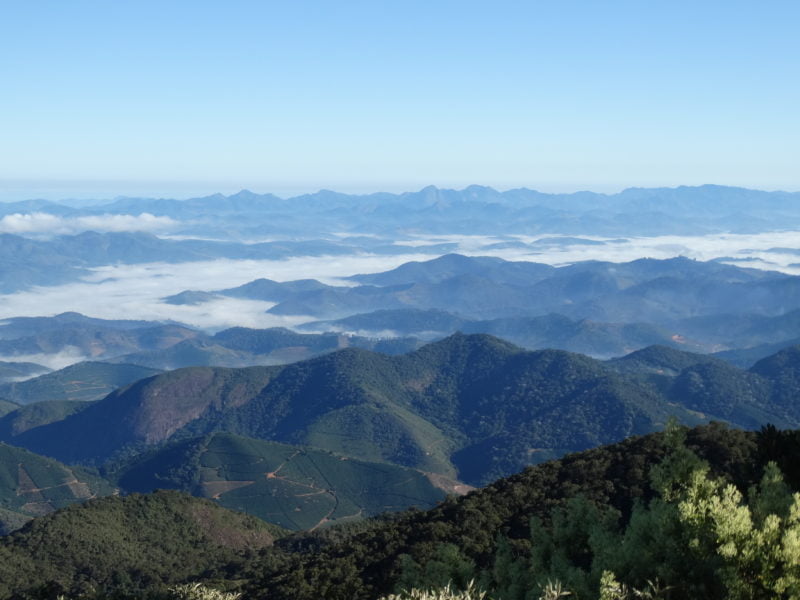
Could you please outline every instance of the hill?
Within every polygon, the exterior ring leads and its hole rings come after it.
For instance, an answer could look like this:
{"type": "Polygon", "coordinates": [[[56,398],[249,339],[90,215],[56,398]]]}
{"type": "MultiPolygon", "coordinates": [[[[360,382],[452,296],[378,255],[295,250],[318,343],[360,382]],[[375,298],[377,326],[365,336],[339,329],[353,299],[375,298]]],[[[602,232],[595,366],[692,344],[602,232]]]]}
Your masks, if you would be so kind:
{"type": "MultiPolygon", "coordinates": [[[[617,374],[596,360],[559,351],[526,352],[499,339],[481,335],[456,335],[409,354],[395,357],[351,348],[288,366],[238,369],[204,368],[181,369],[137,382],[64,419],[23,432],[14,438],[14,443],[67,462],[102,462],[111,457],[168,441],[220,431],[284,443],[308,445],[368,461],[384,461],[457,478],[474,485],[561,454],[661,428],[671,414],[693,424],[703,420],[645,382],[617,374]],[[104,423],[119,423],[114,429],[104,423]]],[[[739,413],[728,411],[733,422],[739,413]]]]}
{"type": "MultiPolygon", "coordinates": [[[[597,544],[586,542],[587,533],[611,526],[609,536],[648,514],[641,509],[657,495],[654,467],[680,469],[694,463],[669,435],[653,434],[575,454],[535,466],[462,497],[450,497],[430,511],[415,510],[353,524],[298,533],[270,545],[269,533],[243,515],[234,515],[214,505],[173,492],[107,498],[72,507],[38,520],[0,541],[0,588],[0,597],[27,592],[39,595],[64,591],[73,595],[90,590],[127,596],[143,588],[155,594],[172,582],[203,580],[236,587],[252,598],[276,600],[370,600],[407,585],[443,585],[448,579],[461,586],[470,578],[478,578],[483,586],[532,585],[528,566],[555,557],[550,570],[561,564],[587,569],[580,557],[590,556],[597,544]]],[[[774,460],[789,474],[787,491],[799,489],[800,477],[795,465],[800,448],[798,433],[766,429],[758,434],[729,429],[718,424],[686,431],[686,447],[708,462],[712,473],[744,491],[757,482],[767,461],[774,460]]],[[[677,541],[662,528],[655,544],[677,541]]],[[[717,598],[721,595],[686,595],[680,589],[677,598],[717,598]]],[[[648,555],[641,558],[653,569],[661,564],[648,555]]],[[[635,543],[649,548],[646,535],[635,543]]]]}
{"type": "Polygon", "coordinates": [[[108,362],[133,364],[166,370],[194,366],[236,367],[284,364],[306,359],[325,353],[352,346],[389,354],[398,354],[418,348],[421,342],[413,338],[396,338],[384,340],[330,333],[318,334],[299,334],[284,328],[253,329],[241,327],[222,330],[211,337],[204,336],[186,340],[164,349],[148,350],[112,358],[108,362]]]}
{"type": "Polygon", "coordinates": [[[112,326],[79,323],[59,325],[60,319],[54,319],[52,323],[53,328],[36,333],[10,338],[0,338],[0,356],[20,356],[68,352],[72,355],[88,357],[94,360],[109,358],[136,351],[166,348],[183,340],[198,337],[201,333],[188,328],[176,325],[151,324],[147,327],[131,329],[122,329],[112,326]]]}
{"type": "MultiPolygon", "coordinates": [[[[446,496],[433,482],[447,484],[440,478],[429,478],[417,471],[385,463],[370,463],[319,450],[251,439],[224,433],[219,433],[175,444],[135,459],[117,472],[115,478],[121,488],[129,492],[149,492],[157,488],[180,489],[193,495],[214,499],[222,506],[250,514],[288,529],[312,530],[323,525],[340,523],[410,507],[429,508],[446,496]]],[[[455,486],[451,484],[447,490],[452,492],[455,486]]]]}
{"type": "Polygon", "coordinates": [[[687,352],[659,345],[652,345],[619,358],[609,360],[606,364],[618,371],[632,373],[641,372],[675,376],[687,368],[693,367],[697,365],[709,363],[722,365],[723,361],[707,355],[687,352]]]}
{"type": "MultiPolygon", "coordinates": [[[[532,561],[564,560],[565,569],[590,554],[582,529],[605,518],[627,523],[636,505],[655,496],[650,471],[670,451],[661,433],[579,453],[533,467],[457,499],[451,499],[427,512],[406,512],[394,519],[376,520],[350,530],[327,530],[314,535],[288,538],[249,567],[257,575],[244,586],[248,596],[273,600],[316,600],[325,589],[325,597],[334,600],[374,598],[411,585],[442,585],[449,580],[462,587],[472,577],[482,586],[501,584],[510,598],[522,598],[529,589],[519,588],[532,561]],[[576,495],[588,501],[588,505],[576,501],[576,495]]],[[[744,490],[759,478],[770,443],[761,436],[714,426],[688,432],[687,446],[710,463],[712,471],[744,490]]],[[[798,449],[796,435],[791,447],[798,449]]]]}
{"type": "Polygon", "coordinates": [[[111,493],[112,487],[100,477],[94,476],[77,467],[68,467],[52,459],[40,456],[23,449],[0,443],[0,535],[7,533],[34,517],[47,514],[70,504],[111,493]]]}
{"type": "Polygon", "coordinates": [[[470,334],[481,333],[497,336],[527,349],[557,349],[580,353],[601,358],[624,355],[635,349],[660,344],[688,350],[704,350],[703,344],[684,339],[677,341],[671,330],[643,323],[603,323],[585,319],[578,321],[559,314],[525,317],[514,317],[485,320],[466,319],[445,311],[432,309],[428,310],[408,308],[404,309],[382,310],[326,321],[313,321],[299,326],[299,329],[310,331],[333,331],[370,336],[391,335],[412,336],[431,341],[458,332],[470,334]]]}
{"type": "Polygon", "coordinates": [[[65,419],[68,416],[90,406],[89,402],[78,400],[72,401],[50,400],[28,404],[23,406],[13,404],[6,413],[0,416],[0,438],[13,443],[14,437],[30,429],[65,419]]]}
{"type": "Polygon", "coordinates": [[[241,562],[243,557],[272,544],[279,530],[252,517],[228,511],[207,500],[194,498],[174,491],[161,491],[153,494],[103,498],[67,508],[33,521],[15,533],[0,539],[0,597],[7,597],[13,592],[38,589],[40,593],[50,594],[68,591],[72,594],[86,593],[108,587],[130,592],[144,588],[163,590],[166,585],[203,575],[207,577],[225,574],[229,565],[241,562]]]}
{"type": "Polygon", "coordinates": [[[116,365],[99,362],[81,362],[56,371],[17,383],[8,383],[0,385],[0,396],[20,404],[26,404],[43,401],[61,400],[68,401],[90,401],[102,398],[113,390],[143,378],[157,374],[159,370],[127,364],[116,365]]]}
{"type": "Polygon", "coordinates": [[[549,265],[527,262],[510,262],[496,257],[468,257],[456,254],[447,254],[425,262],[414,261],[406,263],[395,269],[383,273],[354,275],[348,278],[359,283],[383,286],[391,286],[415,283],[433,284],[442,282],[454,277],[467,274],[491,280],[500,283],[514,285],[529,285],[546,278],[555,272],[555,268],[549,265]]]}
{"type": "Polygon", "coordinates": [[[31,377],[47,373],[50,369],[42,365],[26,362],[8,362],[0,361],[0,383],[22,380],[31,377]]]}
{"type": "Polygon", "coordinates": [[[0,399],[0,417],[1,417],[19,408],[18,404],[4,399],[0,399]]]}

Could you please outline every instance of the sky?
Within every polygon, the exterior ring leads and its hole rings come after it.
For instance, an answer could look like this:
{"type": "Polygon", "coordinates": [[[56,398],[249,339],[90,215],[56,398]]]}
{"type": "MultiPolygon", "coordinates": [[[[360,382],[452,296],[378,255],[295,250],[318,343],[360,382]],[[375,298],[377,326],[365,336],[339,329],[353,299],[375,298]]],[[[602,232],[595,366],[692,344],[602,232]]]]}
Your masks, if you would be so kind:
{"type": "Polygon", "coordinates": [[[548,191],[615,191],[632,186],[671,186],[709,183],[800,191],[800,80],[799,1],[494,1],[229,1],[115,2],[73,0],[3,1],[0,23],[0,201],[133,196],[187,197],[246,189],[287,196],[325,188],[348,192],[407,191],[430,185],[461,188],[473,183],[505,189],[521,186],[548,191]]]}

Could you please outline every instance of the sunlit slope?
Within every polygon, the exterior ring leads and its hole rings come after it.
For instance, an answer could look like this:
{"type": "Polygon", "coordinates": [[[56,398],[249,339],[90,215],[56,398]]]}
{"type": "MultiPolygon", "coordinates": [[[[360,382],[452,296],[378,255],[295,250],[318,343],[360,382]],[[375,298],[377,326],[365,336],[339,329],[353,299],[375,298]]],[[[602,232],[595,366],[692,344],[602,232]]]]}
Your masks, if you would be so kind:
{"type": "Polygon", "coordinates": [[[690,412],[646,381],[614,372],[598,360],[562,351],[529,352],[487,335],[455,335],[409,354],[395,357],[352,348],[283,367],[254,367],[242,369],[204,368],[181,369],[137,382],[61,421],[28,430],[14,438],[14,443],[67,462],[98,463],[160,444],[219,431],[290,444],[314,446],[362,460],[393,463],[478,484],[568,451],[583,449],[661,428],[671,414],[690,424],[713,417],[690,412]]]}
{"type": "Polygon", "coordinates": [[[74,401],[72,400],[87,401],[100,399],[115,389],[143,378],[158,374],[160,370],[128,364],[111,364],[100,362],[81,362],[57,371],[19,382],[0,385],[0,397],[22,404],[42,401],[61,400],[74,401]]]}
{"type": "Polygon", "coordinates": [[[20,526],[30,518],[46,514],[75,502],[81,502],[94,497],[111,493],[111,486],[100,478],[89,474],[77,467],[69,467],[49,458],[43,457],[23,449],[0,443],[0,533],[5,533],[20,526]]]}
{"type": "Polygon", "coordinates": [[[289,529],[313,529],[323,525],[371,516],[384,512],[401,510],[413,506],[424,508],[432,506],[444,497],[445,492],[433,485],[430,479],[418,471],[389,464],[362,461],[320,450],[252,439],[229,434],[215,434],[166,448],[131,464],[121,472],[118,481],[124,490],[147,492],[159,487],[171,487],[216,500],[225,507],[248,513],[289,529]]]}

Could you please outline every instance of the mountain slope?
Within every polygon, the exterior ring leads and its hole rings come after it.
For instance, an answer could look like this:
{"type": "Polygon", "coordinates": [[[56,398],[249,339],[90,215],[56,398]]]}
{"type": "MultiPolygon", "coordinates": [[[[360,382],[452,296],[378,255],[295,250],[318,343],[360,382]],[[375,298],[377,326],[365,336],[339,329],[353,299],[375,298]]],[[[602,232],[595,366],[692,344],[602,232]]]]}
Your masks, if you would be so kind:
{"type": "Polygon", "coordinates": [[[61,326],[55,321],[54,328],[12,339],[0,339],[0,353],[5,356],[13,356],[37,354],[51,354],[65,351],[94,359],[108,358],[145,349],[163,349],[184,340],[202,336],[199,332],[182,326],[157,324],[147,327],[131,329],[123,329],[112,326],[98,325],[68,324],[61,326]]]}
{"type": "Polygon", "coordinates": [[[28,430],[62,420],[72,414],[88,408],[92,403],[83,401],[69,401],[52,400],[33,403],[22,406],[15,404],[7,413],[0,416],[0,439],[13,443],[14,437],[28,430]]]}
{"type": "Polygon", "coordinates": [[[552,314],[530,317],[514,317],[485,320],[466,319],[445,311],[432,309],[426,310],[407,308],[408,309],[381,310],[328,321],[316,321],[300,325],[300,329],[311,331],[333,331],[372,336],[387,335],[407,335],[429,340],[445,337],[456,332],[469,333],[483,333],[497,336],[527,349],[559,349],[586,354],[597,357],[622,356],[634,350],[656,344],[661,344],[690,349],[703,350],[703,345],[684,339],[677,341],[671,330],[643,323],[606,323],[591,321],[587,319],[577,321],[559,314],[552,314]]]}
{"type": "Polygon", "coordinates": [[[47,373],[51,369],[35,363],[21,362],[6,362],[0,361],[0,383],[17,381],[47,373]]]}
{"type": "Polygon", "coordinates": [[[224,507],[241,511],[289,529],[312,529],[328,523],[334,524],[415,506],[429,508],[444,497],[444,493],[420,472],[384,463],[369,463],[313,449],[251,439],[223,433],[179,443],[136,459],[116,475],[119,485],[126,491],[149,492],[157,488],[169,487],[216,500],[224,507]]]}
{"type": "Polygon", "coordinates": [[[46,514],[73,503],[82,502],[93,497],[110,494],[112,490],[110,484],[98,477],[91,475],[76,467],[68,467],[52,459],[37,455],[26,450],[0,443],[0,535],[17,528],[29,519],[46,514]]]}
{"type": "Polygon", "coordinates": [[[0,385],[0,396],[20,404],[27,404],[35,402],[60,400],[69,401],[90,401],[100,399],[115,389],[143,378],[157,374],[160,370],[128,364],[115,365],[98,362],[81,362],[63,369],[20,382],[0,385]]]}
{"type": "MultiPolygon", "coordinates": [[[[276,600],[313,600],[323,595],[331,600],[368,599],[393,592],[414,560],[426,573],[440,567],[445,578],[455,576],[465,564],[471,577],[480,570],[492,571],[503,552],[516,556],[528,556],[531,550],[531,519],[549,526],[555,509],[564,508],[578,495],[599,507],[617,511],[623,523],[628,519],[634,504],[654,497],[649,470],[661,461],[667,451],[662,434],[654,434],[583,452],[532,467],[458,499],[450,499],[430,511],[404,513],[394,520],[374,521],[357,530],[320,532],[317,536],[300,536],[287,540],[250,566],[248,572],[257,573],[244,589],[252,598],[276,600]]],[[[723,475],[743,490],[756,482],[761,472],[763,447],[755,434],[712,426],[689,431],[687,437],[688,446],[709,462],[714,473],[723,475]]],[[[572,523],[565,523],[563,535],[569,536],[572,523]]]]}
{"type": "Polygon", "coordinates": [[[63,420],[26,431],[14,438],[14,443],[68,462],[101,462],[112,456],[168,441],[221,430],[265,440],[311,446],[370,461],[385,461],[478,483],[560,454],[658,429],[672,414],[691,424],[702,420],[640,381],[621,376],[593,359],[560,351],[528,352],[489,335],[456,335],[412,353],[394,357],[351,348],[288,366],[238,369],[202,368],[182,369],[137,382],[63,420]],[[105,423],[120,424],[111,429],[105,423]]]}
{"type": "Polygon", "coordinates": [[[131,591],[146,587],[163,589],[165,585],[203,575],[223,574],[230,563],[240,562],[243,556],[270,545],[278,533],[277,529],[249,516],[228,511],[207,500],[194,498],[174,491],[163,491],[146,496],[136,494],[126,497],[108,497],[65,509],[32,522],[19,531],[0,539],[0,597],[6,597],[15,591],[39,589],[46,584],[48,594],[65,590],[75,595],[106,586],[131,591]]]}

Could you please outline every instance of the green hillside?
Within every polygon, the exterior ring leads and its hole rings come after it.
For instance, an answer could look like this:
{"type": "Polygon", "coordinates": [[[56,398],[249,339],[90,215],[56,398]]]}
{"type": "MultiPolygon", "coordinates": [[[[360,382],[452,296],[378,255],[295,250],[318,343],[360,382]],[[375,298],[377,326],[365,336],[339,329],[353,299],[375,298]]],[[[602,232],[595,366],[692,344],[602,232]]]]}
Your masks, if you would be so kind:
{"type": "Polygon", "coordinates": [[[68,467],[54,460],[34,454],[26,450],[0,443],[0,533],[5,533],[20,526],[30,518],[46,514],[70,504],[111,493],[112,487],[101,478],[89,474],[77,467],[68,467]]]}
{"type": "Polygon", "coordinates": [[[90,406],[89,402],[75,400],[75,401],[54,400],[33,403],[22,406],[14,404],[12,409],[0,418],[0,438],[12,442],[15,437],[29,430],[61,420],[90,406]]]}
{"type": "Polygon", "coordinates": [[[20,405],[14,402],[3,399],[0,399],[0,417],[5,415],[18,409],[20,405]]]}
{"type": "Polygon", "coordinates": [[[219,431],[295,445],[312,446],[362,460],[397,464],[479,485],[543,460],[660,429],[671,415],[690,425],[720,418],[751,429],[769,421],[784,426],[800,423],[800,411],[765,375],[741,370],[715,359],[698,362],[697,357],[666,349],[651,351],[648,366],[622,372],[602,362],[580,355],[551,350],[528,352],[492,336],[458,334],[398,357],[351,348],[283,367],[181,369],[139,381],[62,420],[25,431],[12,442],[66,462],[98,463],[165,443],[219,431]],[[672,364],[677,375],[654,374],[652,364],[672,364]]]}
{"type": "Polygon", "coordinates": [[[334,524],[410,507],[429,508],[444,497],[446,492],[434,486],[430,479],[420,472],[384,463],[370,463],[318,450],[250,439],[228,434],[216,434],[200,439],[177,444],[133,462],[117,474],[117,481],[124,490],[146,492],[159,488],[174,488],[218,501],[224,507],[248,513],[288,529],[314,529],[325,524],[334,524]]]}
{"type": "MultiPolygon", "coordinates": [[[[407,512],[392,520],[375,520],[356,528],[325,530],[314,536],[302,535],[261,556],[246,571],[256,575],[246,583],[244,591],[248,598],[271,600],[367,600],[407,587],[444,586],[449,580],[458,588],[474,578],[481,587],[498,590],[490,596],[502,600],[539,599],[539,586],[522,587],[534,577],[529,565],[545,563],[566,574],[588,566],[589,546],[585,532],[604,523],[628,523],[638,504],[655,498],[652,468],[663,460],[669,449],[662,434],[654,434],[579,453],[529,468],[519,474],[494,483],[458,499],[450,499],[428,512],[407,512]]],[[[713,475],[721,475],[744,491],[759,479],[771,442],[755,434],[713,426],[688,432],[687,446],[710,463],[713,475]]],[[[647,554],[639,559],[657,571],[660,557],[647,554]]],[[[676,590],[675,599],[694,600],[710,596],[690,596],[676,590]]],[[[796,454],[800,446],[796,434],[790,444],[796,454]]],[[[664,536],[652,542],[673,543],[662,528],[664,536]]],[[[619,539],[609,535],[608,544],[621,547],[619,539]]],[[[643,545],[648,541],[646,529],[638,543],[643,545]]],[[[643,522],[642,526],[656,528],[656,523],[643,522]]],[[[793,480],[794,490],[800,481],[793,480]]]]}
{"type": "Polygon", "coordinates": [[[685,369],[699,364],[712,363],[718,363],[725,364],[720,359],[707,355],[681,351],[676,349],[661,345],[652,345],[619,358],[609,360],[606,364],[617,371],[631,373],[635,372],[654,373],[665,375],[676,375],[685,369]]]}
{"type": "Polygon", "coordinates": [[[22,379],[43,374],[51,370],[47,367],[35,363],[21,362],[10,362],[0,361],[0,383],[22,379]]]}
{"type": "Polygon", "coordinates": [[[0,384],[0,397],[22,404],[44,401],[59,400],[70,400],[88,401],[100,399],[115,389],[137,380],[157,374],[160,370],[128,364],[111,364],[99,362],[82,362],[67,367],[63,369],[20,382],[0,384]]]}
{"type": "Polygon", "coordinates": [[[319,334],[299,334],[284,328],[253,329],[241,327],[235,327],[218,332],[213,337],[199,336],[185,340],[165,348],[149,349],[108,359],[111,363],[126,363],[167,370],[196,366],[237,367],[264,365],[280,365],[308,359],[318,355],[349,347],[358,347],[388,354],[399,354],[417,349],[422,343],[413,338],[395,338],[383,340],[329,333],[319,334]]]}
{"type": "MultiPolygon", "coordinates": [[[[450,497],[434,508],[295,534],[269,547],[268,531],[248,516],[230,513],[210,502],[171,492],[100,499],[38,519],[18,532],[0,540],[0,599],[28,589],[40,597],[66,592],[73,596],[90,589],[117,593],[125,598],[144,587],[153,595],[172,582],[204,580],[210,585],[237,589],[253,600],[372,600],[401,587],[441,586],[450,579],[458,587],[472,577],[500,600],[521,600],[529,591],[539,592],[529,565],[543,565],[575,580],[589,565],[581,560],[599,547],[584,536],[608,526],[609,553],[624,548],[619,532],[630,524],[647,516],[642,506],[658,507],[658,479],[652,467],[661,464],[676,472],[699,464],[662,434],[654,434],[579,453],[532,467],[460,498],[450,497]]],[[[799,433],[768,430],[756,435],[715,425],[687,431],[686,448],[710,463],[710,474],[745,490],[758,481],[768,460],[775,460],[789,474],[787,490],[796,490],[800,481],[796,467],[800,449],[799,433]]],[[[709,576],[718,586],[721,562],[711,554],[688,558],[700,567],[672,586],[674,600],[722,598],[720,594],[687,595],[681,586],[690,577],[709,576]]],[[[659,538],[649,539],[644,528],[635,543],[646,549],[679,542],[676,533],[650,520],[639,524],[658,529],[659,538]]],[[[252,441],[217,435],[219,451],[252,449],[252,441]]],[[[631,558],[657,571],[668,559],[644,554],[631,558]]],[[[624,579],[638,581],[642,574],[623,571],[624,579]]]]}
{"type": "Polygon", "coordinates": [[[247,352],[243,352],[227,348],[203,338],[185,340],[167,348],[137,352],[110,359],[109,362],[134,364],[153,369],[159,369],[168,370],[193,366],[206,366],[241,367],[259,364],[259,357],[247,352]]]}
{"type": "Polygon", "coordinates": [[[43,597],[53,597],[64,590],[76,595],[100,588],[111,587],[130,592],[141,588],[162,589],[167,585],[199,576],[212,577],[225,575],[230,564],[240,563],[244,556],[272,544],[279,530],[252,517],[228,511],[207,500],[194,498],[174,491],[162,491],[154,494],[104,498],[68,508],[31,522],[19,531],[0,539],[0,598],[22,590],[40,590],[43,597]]]}

